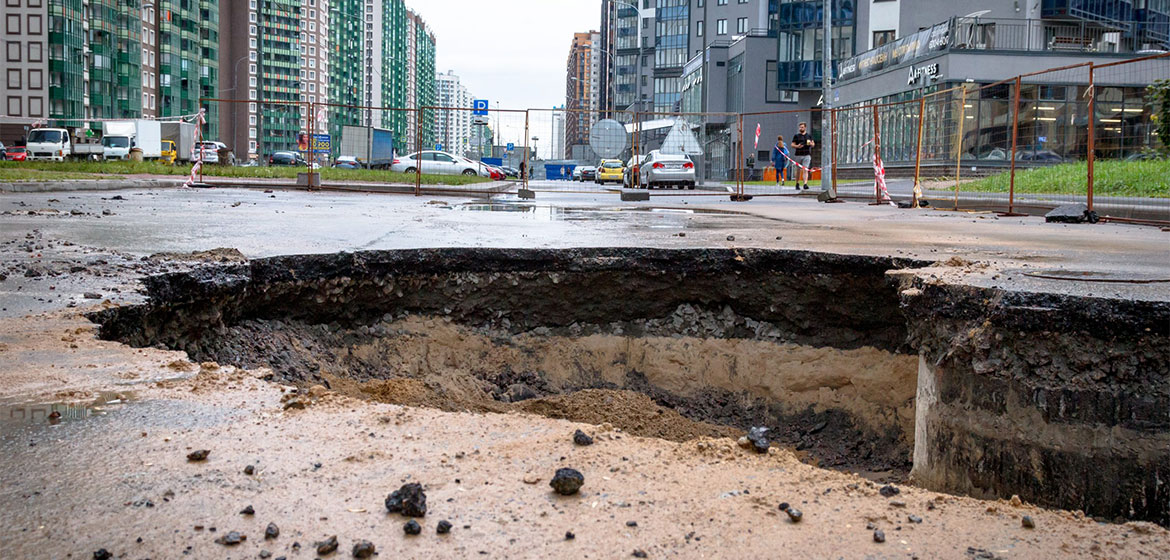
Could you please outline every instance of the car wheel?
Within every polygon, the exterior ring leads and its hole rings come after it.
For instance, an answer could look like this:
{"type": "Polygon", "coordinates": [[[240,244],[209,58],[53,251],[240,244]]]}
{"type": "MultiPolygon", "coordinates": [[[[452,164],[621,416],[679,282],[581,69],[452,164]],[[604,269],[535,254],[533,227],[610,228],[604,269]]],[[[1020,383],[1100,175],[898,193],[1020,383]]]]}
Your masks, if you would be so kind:
{"type": "Polygon", "coordinates": [[[466,169],[461,173],[465,176],[472,176],[477,174],[475,170],[470,169],[466,169]]]}
{"type": "Polygon", "coordinates": [[[687,188],[690,190],[694,190],[696,187],[696,186],[693,182],[687,184],[687,188]]]}
{"type": "Polygon", "coordinates": [[[404,171],[407,174],[414,174],[417,172],[416,169],[417,168],[409,167],[404,171]]]}

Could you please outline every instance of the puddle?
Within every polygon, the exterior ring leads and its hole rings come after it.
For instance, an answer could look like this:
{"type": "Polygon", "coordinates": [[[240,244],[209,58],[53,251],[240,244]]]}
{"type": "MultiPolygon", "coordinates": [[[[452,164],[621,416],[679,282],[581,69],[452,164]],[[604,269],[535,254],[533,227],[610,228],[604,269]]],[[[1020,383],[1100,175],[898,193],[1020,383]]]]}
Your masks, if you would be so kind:
{"type": "Polygon", "coordinates": [[[39,403],[20,402],[16,401],[0,402],[0,431],[10,431],[26,426],[53,425],[84,420],[98,416],[103,416],[109,412],[120,409],[124,404],[134,399],[133,393],[122,391],[117,392],[101,392],[95,399],[88,401],[83,400],[73,402],[39,403]]]}
{"type": "Polygon", "coordinates": [[[627,221],[653,228],[683,228],[706,227],[707,224],[700,224],[691,222],[698,215],[710,215],[735,219],[750,218],[740,213],[706,209],[659,208],[643,206],[631,207],[571,207],[541,204],[493,201],[465,203],[452,207],[460,211],[509,213],[537,221],[627,221]]]}

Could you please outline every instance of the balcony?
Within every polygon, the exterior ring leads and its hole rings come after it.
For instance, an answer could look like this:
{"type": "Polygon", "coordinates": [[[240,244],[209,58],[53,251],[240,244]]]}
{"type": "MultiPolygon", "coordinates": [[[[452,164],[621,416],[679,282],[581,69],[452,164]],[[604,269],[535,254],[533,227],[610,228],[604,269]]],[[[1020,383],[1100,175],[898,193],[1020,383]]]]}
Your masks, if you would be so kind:
{"type": "Polygon", "coordinates": [[[1131,53],[1153,48],[1168,49],[1170,44],[1163,38],[1160,42],[1137,32],[1143,28],[1141,21],[1121,20],[1105,22],[1089,21],[1013,20],[975,18],[956,18],[952,20],[948,47],[952,50],[977,50],[1027,52],[1069,52],[1114,54],[1119,53],[1131,53]]]}
{"type": "Polygon", "coordinates": [[[1131,21],[1135,19],[1133,2],[1129,0],[1042,0],[1041,17],[1048,19],[1062,19],[1092,22],[1106,22],[1131,21]]]}

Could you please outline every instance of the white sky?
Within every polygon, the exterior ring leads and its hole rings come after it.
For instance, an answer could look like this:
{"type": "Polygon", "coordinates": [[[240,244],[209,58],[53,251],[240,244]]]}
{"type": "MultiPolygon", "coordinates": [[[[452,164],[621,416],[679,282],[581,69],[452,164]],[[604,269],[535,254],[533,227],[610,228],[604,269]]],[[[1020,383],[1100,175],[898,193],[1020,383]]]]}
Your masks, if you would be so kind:
{"type": "Polygon", "coordinates": [[[454,70],[475,97],[489,99],[494,109],[498,100],[502,109],[560,106],[565,102],[565,65],[574,33],[595,30],[600,26],[601,1],[594,0],[408,0],[406,5],[421,15],[435,33],[437,44],[436,73],[454,70]]]}
{"type": "MultiPolygon", "coordinates": [[[[492,109],[510,109],[550,108],[565,104],[565,66],[574,33],[596,30],[600,27],[601,0],[407,0],[407,6],[420,14],[434,32],[437,45],[436,73],[455,72],[474,97],[490,100],[492,109]]],[[[499,143],[514,142],[518,148],[524,144],[524,114],[497,113],[493,112],[490,116],[493,129],[497,130],[499,143]]],[[[528,138],[539,137],[534,144],[541,157],[549,157],[551,129],[551,112],[531,112],[528,138]]]]}

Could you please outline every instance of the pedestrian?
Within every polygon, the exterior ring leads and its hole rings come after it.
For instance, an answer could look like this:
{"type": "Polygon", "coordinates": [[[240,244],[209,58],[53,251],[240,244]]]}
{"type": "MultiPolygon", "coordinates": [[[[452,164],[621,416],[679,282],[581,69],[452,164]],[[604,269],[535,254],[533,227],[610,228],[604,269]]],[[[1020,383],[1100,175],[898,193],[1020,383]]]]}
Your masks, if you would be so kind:
{"type": "Polygon", "coordinates": [[[570,180],[571,178],[567,166],[562,166],[562,178],[566,180],[570,180]]]}
{"type": "Polygon", "coordinates": [[[796,163],[800,168],[799,173],[799,177],[796,189],[800,191],[800,184],[803,183],[803,189],[808,191],[808,181],[811,174],[810,168],[811,164],[811,151],[815,144],[811,136],[807,134],[807,123],[801,122],[798,127],[798,133],[794,136],[791,144],[794,149],[796,163]]]}
{"type": "Polygon", "coordinates": [[[776,184],[778,188],[786,178],[785,174],[788,164],[788,149],[785,143],[782,135],[779,135],[771,153],[771,161],[776,170],[776,184]]]}

